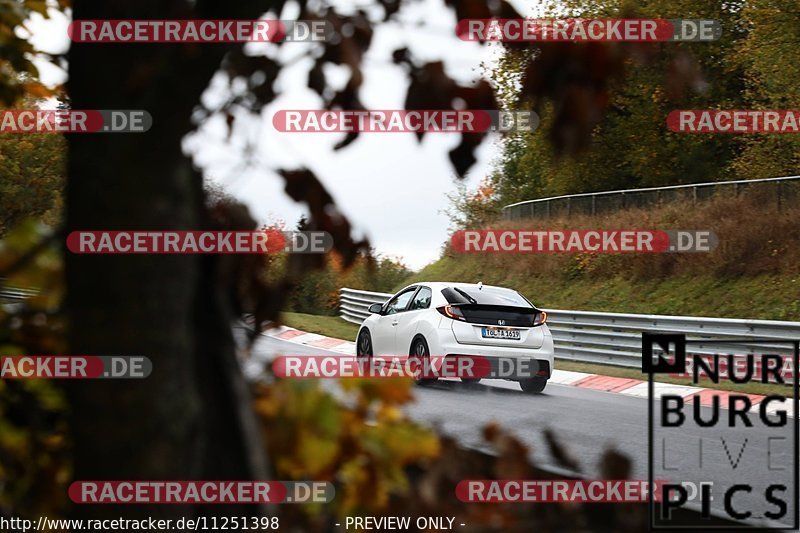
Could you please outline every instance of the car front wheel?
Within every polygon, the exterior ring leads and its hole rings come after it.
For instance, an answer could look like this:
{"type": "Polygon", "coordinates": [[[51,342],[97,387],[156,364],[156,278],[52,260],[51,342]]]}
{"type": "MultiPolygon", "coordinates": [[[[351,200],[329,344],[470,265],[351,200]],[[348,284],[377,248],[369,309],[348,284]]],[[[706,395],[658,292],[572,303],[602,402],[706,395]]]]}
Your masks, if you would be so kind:
{"type": "Polygon", "coordinates": [[[519,382],[521,387],[522,391],[529,393],[540,393],[544,390],[547,383],[547,378],[529,378],[519,382]]]}
{"type": "Polygon", "coordinates": [[[358,336],[357,343],[357,357],[372,357],[373,353],[371,338],[369,331],[365,329],[362,329],[358,336]]]}

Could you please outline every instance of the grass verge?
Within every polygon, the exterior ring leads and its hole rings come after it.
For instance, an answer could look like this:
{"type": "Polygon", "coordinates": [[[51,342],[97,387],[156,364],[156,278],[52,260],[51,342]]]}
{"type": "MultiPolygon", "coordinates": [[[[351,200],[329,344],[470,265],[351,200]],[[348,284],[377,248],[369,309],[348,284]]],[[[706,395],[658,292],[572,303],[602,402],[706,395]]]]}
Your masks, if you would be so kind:
{"type": "Polygon", "coordinates": [[[800,317],[800,210],[798,202],[787,202],[787,208],[778,212],[758,194],[750,193],[738,197],[720,196],[695,206],[685,201],[668,202],[662,206],[617,211],[593,216],[577,213],[554,214],[551,219],[503,220],[491,224],[492,229],[552,230],[557,229],[701,229],[715,232],[719,244],[711,251],[699,253],[457,253],[448,245],[440,259],[405,281],[403,285],[416,281],[454,281],[500,285],[517,289],[543,308],[586,310],[601,312],[641,313],[797,321],[800,317]]]}
{"type": "Polygon", "coordinates": [[[300,330],[354,342],[358,331],[358,326],[352,323],[346,321],[336,316],[325,316],[297,313],[284,312],[281,316],[284,324],[290,327],[300,330]]]}
{"type": "Polygon", "coordinates": [[[597,276],[566,277],[557,272],[546,273],[533,270],[520,272],[493,264],[496,259],[476,254],[465,254],[459,257],[444,256],[404,282],[402,286],[421,281],[446,281],[497,285],[517,289],[539,307],[554,309],[588,310],[603,312],[678,315],[796,321],[800,316],[800,275],[784,274],[768,274],[751,277],[723,279],[710,275],[695,274],[648,280],[626,278],[622,276],[601,277],[597,276]]]}

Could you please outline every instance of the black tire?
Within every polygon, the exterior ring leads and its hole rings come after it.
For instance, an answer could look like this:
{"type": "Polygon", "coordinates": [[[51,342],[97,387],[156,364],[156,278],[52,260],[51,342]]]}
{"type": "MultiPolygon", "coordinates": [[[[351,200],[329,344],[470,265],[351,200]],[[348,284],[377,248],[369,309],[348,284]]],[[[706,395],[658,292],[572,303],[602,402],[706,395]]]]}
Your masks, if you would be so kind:
{"type": "MultiPolygon", "coordinates": [[[[426,359],[430,357],[430,351],[426,341],[423,337],[417,337],[412,343],[410,354],[410,357],[414,357],[422,359],[426,359]]],[[[418,385],[422,385],[431,383],[438,380],[435,378],[414,378],[415,383],[418,385]]]]}
{"type": "Polygon", "coordinates": [[[362,329],[358,335],[356,346],[356,353],[357,357],[373,357],[373,349],[371,339],[371,335],[367,329],[362,329]]]}
{"type": "Polygon", "coordinates": [[[547,382],[547,378],[540,378],[536,377],[523,380],[519,382],[521,388],[523,392],[535,394],[540,393],[545,389],[547,382]]]}

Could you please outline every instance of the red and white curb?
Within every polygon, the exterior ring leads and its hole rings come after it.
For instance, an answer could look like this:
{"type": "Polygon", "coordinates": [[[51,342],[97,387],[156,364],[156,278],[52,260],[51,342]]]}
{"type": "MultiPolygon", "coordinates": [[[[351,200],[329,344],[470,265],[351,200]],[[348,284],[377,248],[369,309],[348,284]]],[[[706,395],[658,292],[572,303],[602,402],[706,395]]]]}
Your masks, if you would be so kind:
{"type": "MultiPolygon", "coordinates": [[[[548,382],[555,384],[583,388],[644,398],[648,398],[648,382],[644,380],[608,376],[555,369],[548,382]]],[[[264,335],[301,345],[328,350],[347,355],[355,355],[356,344],[352,342],[306,332],[285,326],[281,326],[263,331],[264,335]]],[[[714,396],[720,397],[720,405],[723,409],[727,404],[727,398],[730,392],[713,389],[659,382],[654,382],[654,393],[657,398],[665,394],[678,395],[688,402],[699,400],[702,406],[710,406],[714,396]]],[[[779,410],[785,410],[788,416],[793,416],[793,405],[790,398],[783,402],[771,402],[766,409],[766,413],[772,415],[779,410]]],[[[764,395],[746,394],[752,403],[751,412],[757,412],[764,395]]]]}
{"type": "Polygon", "coordinates": [[[346,355],[350,355],[354,356],[356,353],[356,346],[354,342],[328,337],[322,335],[306,332],[285,326],[279,326],[279,327],[266,330],[262,332],[265,335],[282,340],[298,344],[332,351],[346,355]]]}
{"type": "MultiPolygon", "coordinates": [[[[615,393],[644,398],[648,398],[648,382],[643,380],[615,377],[561,370],[555,370],[549,382],[559,384],[615,393]]],[[[654,395],[658,398],[666,394],[681,396],[688,403],[699,401],[704,406],[710,406],[715,396],[719,397],[720,407],[724,409],[727,404],[727,399],[731,392],[694,386],[690,386],[659,382],[654,382],[654,395]]],[[[774,415],[778,410],[786,410],[788,416],[793,416],[793,404],[789,398],[784,402],[771,402],[766,408],[766,414],[774,415]]],[[[745,394],[751,402],[750,412],[758,412],[765,395],[745,394]]]]}

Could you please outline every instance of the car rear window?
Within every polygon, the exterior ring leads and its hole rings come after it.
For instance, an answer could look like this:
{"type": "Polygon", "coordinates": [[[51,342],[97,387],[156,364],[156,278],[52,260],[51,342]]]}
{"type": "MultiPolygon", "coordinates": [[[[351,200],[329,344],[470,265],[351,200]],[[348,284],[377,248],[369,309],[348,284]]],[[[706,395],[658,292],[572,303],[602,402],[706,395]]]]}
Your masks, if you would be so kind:
{"type": "Polygon", "coordinates": [[[517,292],[509,289],[501,289],[488,287],[484,287],[480,290],[475,287],[465,287],[455,286],[442,289],[442,293],[446,300],[451,304],[466,304],[489,305],[511,306],[520,307],[534,307],[529,301],[517,292]]]}

